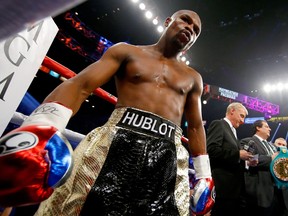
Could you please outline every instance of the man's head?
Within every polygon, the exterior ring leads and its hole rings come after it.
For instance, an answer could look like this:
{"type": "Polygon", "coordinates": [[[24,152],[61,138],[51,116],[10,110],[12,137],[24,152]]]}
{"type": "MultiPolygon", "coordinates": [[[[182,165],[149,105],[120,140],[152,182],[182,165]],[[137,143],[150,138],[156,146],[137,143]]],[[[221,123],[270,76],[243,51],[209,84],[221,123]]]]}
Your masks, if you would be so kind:
{"type": "Polygon", "coordinates": [[[167,18],[165,22],[165,26],[166,28],[162,36],[166,35],[164,36],[173,42],[172,43],[179,49],[179,50],[184,51],[188,50],[194,43],[200,34],[201,30],[201,22],[200,18],[196,12],[189,10],[180,10],[176,12],[172,15],[173,16],[167,18]]]}
{"type": "Polygon", "coordinates": [[[279,138],[277,138],[274,143],[275,146],[278,147],[287,147],[287,143],[285,139],[281,137],[279,138]]]}
{"type": "Polygon", "coordinates": [[[270,137],[270,133],[271,129],[268,124],[265,120],[258,120],[254,122],[252,127],[253,129],[253,133],[266,140],[267,139],[270,137]]]}
{"type": "Polygon", "coordinates": [[[248,114],[248,112],[246,108],[240,103],[236,102],[229,104],[226,111],[226,117],[232,124],[234,128],[238,128],[240,125],[244,123],[245,118],[248,114]]]}

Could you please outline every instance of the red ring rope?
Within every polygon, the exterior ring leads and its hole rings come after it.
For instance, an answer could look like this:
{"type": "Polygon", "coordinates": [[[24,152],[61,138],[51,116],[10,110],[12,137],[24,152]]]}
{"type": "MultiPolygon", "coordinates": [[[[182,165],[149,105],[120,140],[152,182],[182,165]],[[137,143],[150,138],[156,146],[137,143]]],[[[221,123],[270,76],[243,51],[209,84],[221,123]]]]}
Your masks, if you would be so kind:
{"type": "MultiPolygon", "coordinates": [[[[76,76],[76,73],[61,64],[50,58],[46,56],[45,55],[44,61],[43,59],[42,65],[58,73],[65,78],[67,78],[68,79],[73,77],[76,76]]],[[[103,99],[115,105],[116,105],[117,101],[117,97],[100,88],[98,88],[94,90],[93,93],[103,99]]],[[[186,137],[182,136],[181,139],[183,142],[188,143],[188,139],[186,137]]]]}
{"type": "MultiPolygon", "coordinates": [[[[68,79],[73,77],[76,76],[76,73],[61,64],[50,58],[46,56],[43,61],[42,64],[44,66],[58,73],[65,78],[67,78],[68,79]]],[[[103,99],[115,105],[116,105],[117,101],[117,98],[111,94],[104,90],[100,88],[98,88],[94,90],[93,93],[103,99]]]]}

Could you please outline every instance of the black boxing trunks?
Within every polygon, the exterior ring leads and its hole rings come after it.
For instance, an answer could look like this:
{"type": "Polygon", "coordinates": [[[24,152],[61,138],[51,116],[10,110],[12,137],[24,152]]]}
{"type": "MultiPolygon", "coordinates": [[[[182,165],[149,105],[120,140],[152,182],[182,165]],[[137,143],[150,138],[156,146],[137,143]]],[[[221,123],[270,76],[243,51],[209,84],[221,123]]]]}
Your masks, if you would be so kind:
{"type": "Polygon", "coordinates": [[[75,151],[75,166],[71,176],[64,185],[56,189],[50,198],[41,204],[36,215],[81,215],[85,216],[92,215],[109,215],[113,216],[134,215],[163,215],[168,216],[189,215],[189,191],[188,168],[188,153],[181,143],[182,130],[173,123],[154,114],[131,108],[116,108],[105,125],[90,132],[84,140],[80,143],[75,151]]]}

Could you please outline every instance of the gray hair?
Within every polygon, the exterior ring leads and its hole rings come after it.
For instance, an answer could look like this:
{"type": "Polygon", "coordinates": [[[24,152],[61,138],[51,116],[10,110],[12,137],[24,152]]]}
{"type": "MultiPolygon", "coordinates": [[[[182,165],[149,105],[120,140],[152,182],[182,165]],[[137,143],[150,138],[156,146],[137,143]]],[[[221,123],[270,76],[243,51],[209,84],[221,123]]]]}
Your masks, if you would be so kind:
{"type": "Polygon", "coordinates": [[[227,114],[233,109],[237,110],[242,108],[242,110],[243,108],[246,114],[247,115],[248,115],[248,111],[244,105],[238,102],[234,102],[230,104],[229,104],[227,108],[226,113],[227,114]]]}

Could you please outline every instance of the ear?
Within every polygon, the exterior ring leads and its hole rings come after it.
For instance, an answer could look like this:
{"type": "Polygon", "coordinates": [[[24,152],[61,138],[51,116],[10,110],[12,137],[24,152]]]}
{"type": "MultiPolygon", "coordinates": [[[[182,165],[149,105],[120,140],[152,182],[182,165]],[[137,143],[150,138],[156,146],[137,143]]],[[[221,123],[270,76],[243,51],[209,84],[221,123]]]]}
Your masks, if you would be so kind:
{"type": "Polygon", "coordinates": [[[165,23],[164,22],[165,27],[168,27],[169,23],[173,20],[171,19],[173,18],[170,17],[166,18],[165,23]]]}

